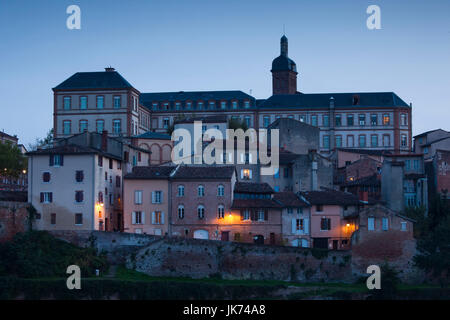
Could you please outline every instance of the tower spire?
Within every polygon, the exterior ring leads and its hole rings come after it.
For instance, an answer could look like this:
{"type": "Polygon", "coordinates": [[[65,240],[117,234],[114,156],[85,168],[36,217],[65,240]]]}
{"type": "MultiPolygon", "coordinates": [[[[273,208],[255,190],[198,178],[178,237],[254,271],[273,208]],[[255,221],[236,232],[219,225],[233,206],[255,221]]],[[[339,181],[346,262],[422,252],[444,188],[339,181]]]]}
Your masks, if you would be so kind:
{"type": "Polygon", "coordinates": [[[287,57],[288,55],[288,40],[286,36],[284,35],[283,35],[280,41],[280,52],[281,56],[283,56],[287,57]]]}

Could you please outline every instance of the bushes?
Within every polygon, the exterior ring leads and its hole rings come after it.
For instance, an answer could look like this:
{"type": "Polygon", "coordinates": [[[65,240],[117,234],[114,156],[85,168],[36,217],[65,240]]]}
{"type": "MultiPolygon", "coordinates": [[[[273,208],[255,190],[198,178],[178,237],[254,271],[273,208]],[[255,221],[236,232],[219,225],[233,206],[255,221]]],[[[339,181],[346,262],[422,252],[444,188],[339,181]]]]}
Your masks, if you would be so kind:
{"type": "Polygon", "coordinates": [[[12,241],[0,245],[0,276],[14,276],[27,278],[67,276],[66,272],[68,265],[79,265],[83,277],[95,275],[95,268],[105,272],[108,266],[104,256],[98,256],[93,248],[81,248],[71,244],[55,238],[45,231],[31,231],[17,234],[12,241]]]}

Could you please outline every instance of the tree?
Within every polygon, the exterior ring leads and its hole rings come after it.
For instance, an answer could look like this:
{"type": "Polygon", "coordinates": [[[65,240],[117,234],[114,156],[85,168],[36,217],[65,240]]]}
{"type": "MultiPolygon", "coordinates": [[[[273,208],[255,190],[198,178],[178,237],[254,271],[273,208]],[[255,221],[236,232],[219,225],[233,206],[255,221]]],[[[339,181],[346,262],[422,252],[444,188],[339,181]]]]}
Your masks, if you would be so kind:
{"type": "Polygon", "coordinates": [[[228,128],[231,129],[236,130],[240,128],[241,129],[244,131],[245,131],[249,128],[248,127],[245,121],[242,121],[238,119],[232,118],[228,120],[228,128]]]}
{"type": "Polygon", "coordinates": [[[0,174],[11,177],[17,177],[21,174],[23,170],[26,170],[27,166],[27,160],[20,150],[17,145],[11,143],[8,141],[4,143],[0,143],[0,174]]]}
{"type": "Polygon", "coordinates": [[[32,151],[36,150],[39,147],[43,147],[48,146],[52,144],[54,140],[54,132],[53,128],[49,130],[46,137],[44,138],[36,138],[35,143],[31,144],[29,144],[29,149],[32,151]]]}

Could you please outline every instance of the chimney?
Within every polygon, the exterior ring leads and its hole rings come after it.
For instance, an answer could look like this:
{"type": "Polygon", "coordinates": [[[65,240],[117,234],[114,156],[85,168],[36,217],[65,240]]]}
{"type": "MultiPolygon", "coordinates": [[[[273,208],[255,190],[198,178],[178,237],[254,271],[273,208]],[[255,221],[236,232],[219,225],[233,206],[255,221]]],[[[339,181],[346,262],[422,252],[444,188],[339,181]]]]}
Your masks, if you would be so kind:
{"type": "Polygon", "coordinates": [[[104,130],[102,133],[101,144],[101,150],[105,152],[107,152],[108,142],[108,131],[104,130]]]}
{"type": "Polygon", "coordinates": [[[116,70],[112,67],[110,66],[105,68],[105,72],[113,72],[116,70]]]}

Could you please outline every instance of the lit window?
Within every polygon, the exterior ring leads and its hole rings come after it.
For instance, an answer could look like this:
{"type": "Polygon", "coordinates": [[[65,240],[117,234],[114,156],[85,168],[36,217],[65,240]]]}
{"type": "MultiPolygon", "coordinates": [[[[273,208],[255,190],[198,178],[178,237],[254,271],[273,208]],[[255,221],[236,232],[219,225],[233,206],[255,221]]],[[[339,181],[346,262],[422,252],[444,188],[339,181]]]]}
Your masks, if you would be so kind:
{"type": "Polygon", "coordinates": [[[152,212],[152,224],[158,224],[156,225],[164,224],[164,214],[160,211],[154,211],[156,212],[152,212]]]}
{"type": "Polygon", "coordinates": [[[242,169],[242,179],[249,179],[247,180],[251,179],[252,173],[251,175],[251,170],[249,169],[242,169]]]}
{"type": "Polygon", "coordinates": [[[218,219],[223,219],[224,217],[224,207],[223,205],[219,205],[217,211],[218,215],[218,219]]]}
{"type": "Polygon", "coordinates": [[[390,123],[390,118],[389,114],[384,114],[383,117],[383,125],[389,125],[390,123]]]}

